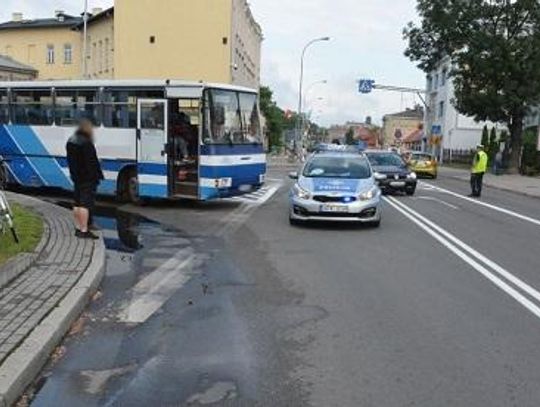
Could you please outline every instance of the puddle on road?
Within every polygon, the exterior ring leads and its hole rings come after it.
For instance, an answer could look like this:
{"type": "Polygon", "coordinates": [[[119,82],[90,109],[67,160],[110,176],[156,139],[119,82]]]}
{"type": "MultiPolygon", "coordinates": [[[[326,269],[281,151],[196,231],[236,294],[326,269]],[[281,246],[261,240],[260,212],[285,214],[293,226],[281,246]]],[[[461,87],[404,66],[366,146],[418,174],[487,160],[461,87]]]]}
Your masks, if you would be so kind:
{"type": "MultiPolygon", "coordinates": [[[[111,205],[97,207],[94,220],[104,235],[107,251],[107,271],[100,292],[85,310],[84,320],[62,344],[66,351],[62,358],[46,367],[36,382],[32,406],[47,407],[52,405],[81,406],[85,405],[98,406],[128,405],[133,407],[151,405],[217,405],[255,397],[258,378],[253,367],[257,364],[250,348],[246,327],[232,300],[251,285],[239,272],[219,237],[204,237],[165,227],[138,215],[120,211],[111,205]]],[[[62,206],[71,207],[66,201],[62,206]]]]}
{"type": "MultiPolygon", "coordinates": [[[[187,252],[196,253],[203,242],[200,238],[186,235],[183,231],[165,227],[138,215],[122,211],[110,206],[97,206],[94,213],[94,222],[103,235],[107,253],[107,267],[100,293],[87,308],[84,315],[86,321],[76,333],[67,337],[61,345],[66,351],[64,356],[58,360],[51,360],[35,383],[33,391],[34,395],[32,406],[55,406],[60,401],[65,405],[77,405],[90,397],[98,406],[106,395],[114,393],[124,381],[136,376],[140,365],[153,355],[148,355],[146,347],[155,333],[145,325],[121,324],[118,318],[119,312],[137,298],[133,291],[140,283],[149,280],[156,280],[151,292],[153,301],[158,301],[163,291],[167,291],[168,297],[164,296],[152,312],[157,316],[162,315],[164,311],[160,308],[177,292],[168,288],[175,287],[174,277],[183,271],[170,262],[180,253],[187,252]],[[165,287],[158,291],[160,284],[165,287]],[[164,281],[160,281],[157,277],[163,277],[164,281]]],[[[198,280],[195,284],[199,291],[201,284],[208,284],[203,275],[195,270],[195,266],[202,267],[201,263],[192,262],[192,273],[186,279],[186,284],[193,276],[198,280]]],[[[68,201],[55,199],[53,203],[69,209],[73,205],[68,201]]],[[[153,316],[143,305],[149,319],[153,316]]],[[[143,297],[142,302],[146,303],[147,299],[143,297]]],[[[198,260],[205,259],[199,255],[198,260]]]]}
{"type": "Polygon", "coordinates": [[[190,397],[187,401],[188,405],[191,404],[206,405],[216,403],[221,401],[225,401],[235,399],[238,393],[236,384],[232,382],[218,382],[213,384],[207,389],[190,397]]]}

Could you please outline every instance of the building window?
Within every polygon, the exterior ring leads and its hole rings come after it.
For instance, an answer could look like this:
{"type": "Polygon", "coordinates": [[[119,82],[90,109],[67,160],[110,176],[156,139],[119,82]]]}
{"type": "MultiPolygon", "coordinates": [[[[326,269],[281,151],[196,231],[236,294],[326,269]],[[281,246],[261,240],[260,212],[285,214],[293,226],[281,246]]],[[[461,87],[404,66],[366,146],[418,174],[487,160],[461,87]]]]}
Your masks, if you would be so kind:
{"type": "Polygon", "coordinates": [[[103,42],[100,40],[98,44],[99,46],[99,73],[102,73],[103,71],[104,55],[103,42]]]}
{"type": "Polygon", "coordinates": [[[110,39],[106,38],[104,44],[105,44],[104,65],[105,71],[108,72],[110,63],[109,60],[109,53],[110,51],[109,40],[110,39]]]}
{"type": "Polygon", "coordinates": [[[72,64],[72,57],[73,53],[72,46],[71,44],[65,44],[64,47],[64,64],[68,64],[66,65],[72,64]]]}
{"type": "Polygon", "coordinates": [[[439,85],[439,76],[437,73],[434,78],[433,87],[433,89],[437,89],[437,88],[439,85]]]}
{"type": "Polygon", "coordinates": [[[54,64],[55,62],[55,49],[54,45],[47,45],[46,63],[49,64],[54,64]]]}
{"type": "Polygon", "coordinates": [[[28,64],[33,65],[36,63],[36,45],[32,44],[31,44],[29,45],[28,46],[28,51],[27,60],[28,64]]]}
{"type": "Polygon", "coordinates": [[[447,68],[443,69],[441,76],[441,87],[445,86],[446,82],[447,74],[447,69],[445,69],[447,68]]]}
{"type": "Polygon", "coordinates": [[[92,45],[92,57],[91,55],[92,61],[92,72],[94,76],[95,76],[97,69],[97,44],[95,41],[92,45]]]}
{"type": "Polygon", "coordinates": [[[150,36],[150,43],[153,44],[156,42],[156,37],[154,36],[150,36]]]}
{"type": "Polygon", "coordinates": [[[443,118],[444,117],[444,113],[445,105],[444,101],[442,101],[439,103],[439,107],[438,116],[439,118],[443,118]]]}

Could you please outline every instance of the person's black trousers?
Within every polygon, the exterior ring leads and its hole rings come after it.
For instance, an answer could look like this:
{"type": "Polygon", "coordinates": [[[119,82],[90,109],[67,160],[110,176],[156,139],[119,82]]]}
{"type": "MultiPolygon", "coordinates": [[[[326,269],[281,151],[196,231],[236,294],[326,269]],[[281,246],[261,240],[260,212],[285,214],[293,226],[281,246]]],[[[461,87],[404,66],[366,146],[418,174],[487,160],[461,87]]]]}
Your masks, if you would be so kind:
{"type": "Polygon", "coordinates": [[[480,197],[482,192],[483,181],[484,173],[474,173],[472,174],[471,175],[471,183],[472,195],[476,197],[480,197]]]}

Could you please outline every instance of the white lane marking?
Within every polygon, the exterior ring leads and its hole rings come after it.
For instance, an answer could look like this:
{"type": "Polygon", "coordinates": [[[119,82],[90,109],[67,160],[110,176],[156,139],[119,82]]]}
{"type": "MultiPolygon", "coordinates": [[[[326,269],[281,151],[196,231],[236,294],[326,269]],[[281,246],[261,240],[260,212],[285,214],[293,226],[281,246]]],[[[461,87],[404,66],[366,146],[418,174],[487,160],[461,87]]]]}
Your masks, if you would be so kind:
{"type": "Polygon", "coordinates": [[[212,234],[221,237],[234,232],[247,222],[257,208],[269,201],[279,190],[283,184],[282,180],[278,182],[274,182],[258,191],[254,193],[245,196],[226,199],[225,200],[242,203],[237,208],[228,215],[226,222],[217,225],[212,234]]]}
{"type": "Polygon", "coordinates": [[[537,300],[540,301],[540,292],[512,274],[502,267],[456,237],[419,213],[392,197],[393,202],[400,206],[435,230],[476,258],[484,263],[496,272],[537,300]]]}
{"type": "Polygon", "coordinates": [[[169,300],[172,295],[189,281],[193,275],[193,270],[200,265],[200,260],[195,254],[193,248],[185,248],[180,250],[171,258],[154,271],[137,283],[132,289],[132,297],[129,304],[120,311],[119,316],[120,322],[131,323],[143,323],[158,310],[162,307],[165,302],[169,300]]]}
{"type": "Polygon", "coordinates": [[[468,201],[477,205],[483,206],[491,209],[508,215],[517,218],[534,224],[540,226],[540,220],[522,214],[491,204],[459,194],[449,190],[429,184],[424,184],[430,186],[434,190],[439,191],[458,198],[468,201]]]}
{"type": "Polygon", "coordinates": [[[430,201],[437,202],[450,208],[455,210],[459,210],[459,207],[456,206],[446,202],[440,199],[433,197],[423,196],[419,196],[417,197],[413,197],[413,200],[425,200],[430,201]]]}
{"type": "Polygon", "coordinates": [[[491,264],[496,266],[499,272],[511,281],[536,299],[540,299],[540,293],[490,260],[486,258],[466,244],[417,213],[393,198],[385,197],[386,202],[413,222],[464,261],[505,292],[540,319],[540,308],[516,289],[484,267],[479,261],[487,260],[486,266],[491,264]],[[476,253],[478,262],[458,247],[459,246],[472,253],[476,253]],[[452,237],[448,239],[442,236],[452,237]],[[421,220],[423,217],[427,222],[421,220]],[[458,245],[452,244],[450,240],[458,245]]]}

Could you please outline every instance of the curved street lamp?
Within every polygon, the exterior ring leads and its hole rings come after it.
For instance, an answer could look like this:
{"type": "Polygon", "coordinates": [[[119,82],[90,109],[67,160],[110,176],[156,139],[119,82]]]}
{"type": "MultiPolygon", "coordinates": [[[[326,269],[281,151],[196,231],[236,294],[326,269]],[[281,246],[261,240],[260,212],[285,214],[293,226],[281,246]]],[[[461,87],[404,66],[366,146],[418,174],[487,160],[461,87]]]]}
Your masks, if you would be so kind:
{"type": "Polygon", "coordinates": [[[311,90],[318,85],[322,84],[326,84],[329,82],[326,80],[320,80],[312,83],[307,87],[305,92],[303,92],[303,108],[306,104],[307,98],[311,90]]]}
{"type": "Polygon", "coordinates": [[[300,68],[299,92],[298,115],[298,121],[297,125],[299,134],[302,129],[301,123],[302,123],[303,94],[304,67],[305,54],[309,47],[318,42],[323,42],[330,41],[330,37],[322,37],[311,40],[307,43],[302,50],[300,68]]]}

